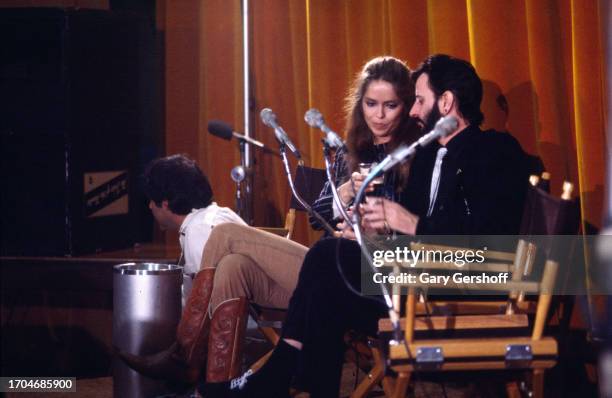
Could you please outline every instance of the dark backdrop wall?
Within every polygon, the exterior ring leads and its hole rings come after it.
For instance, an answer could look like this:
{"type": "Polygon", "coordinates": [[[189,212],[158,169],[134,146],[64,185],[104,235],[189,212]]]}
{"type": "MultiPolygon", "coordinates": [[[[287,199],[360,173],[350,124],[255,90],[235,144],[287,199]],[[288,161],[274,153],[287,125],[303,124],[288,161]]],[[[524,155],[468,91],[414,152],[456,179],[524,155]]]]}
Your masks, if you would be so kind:
{"type": "Polygon", "coordinates": [[[152,220],[140,187],[140,176],[146,162],[163,152],[160,68],[153,18],[130,11],[45,8],[0,8],[0,45],[3,49],[0,61],[0,123],[3,187],[1,197],[2,255],[77,255],[129,246],[133,243],[150,240],[153,231],[152,220]]]}

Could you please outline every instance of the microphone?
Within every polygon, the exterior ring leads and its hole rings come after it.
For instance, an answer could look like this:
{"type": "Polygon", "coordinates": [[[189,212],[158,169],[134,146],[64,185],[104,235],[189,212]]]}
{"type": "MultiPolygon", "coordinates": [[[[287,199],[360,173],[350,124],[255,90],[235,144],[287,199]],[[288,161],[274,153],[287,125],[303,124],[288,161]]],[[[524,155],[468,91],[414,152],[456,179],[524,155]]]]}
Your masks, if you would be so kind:
{"type": "Polygon", "coordinates": [[[305,114],[304,118],[307,124],[312,127],[319,129],[326,134],[325,140],[328,145],[333,148],[340,148],[345,145],[337,134],[327,126],[320,111],[315,108],[310,108],[305,114]]]}
{"type": "Polygon", "coordinates": [[[240,165],[233,168],[232,169],[230,175],[232,180],[237,183],[241,182],[245,179],[246,175],[246,171],[244,167],[240,165]]]}
{"type": "Polygon", "coordinates": [[[458,124],[456,117],[452,116],[446,116],[439,119],[433,130],[419,138],[419,139],[410,146],[402,145],[397,148],[391,153],[377,166],[375,170],[372,170],[371,174],[378,170],[387,171],[408,157],[413,156],[417,149],[428,145],[433,141],[451,134],[457,128],[458,124]]]}
{"type": "Polygon", "coordinates": [[[210,133],[216,136],[226,140],[231,140],[232,136],[239,140],[259,147],[264,149],[264,144],[261,142],[239,133],[233,131],[230,125],[222,121],[218,120],[211,120],[208,124],[208,129],[210,133]]]}
{"type": "Polygon", "coordinates": [[[277,122],[275,113],[269,108],[264,108],[260,113],[260,117],[263,123],[267,126],[274,129],[275,135],[279,143],[286,145],[294,155],[298,159],[302,159],[298,149],[296,147],[292,142],[286,132],[279,126],[277,122]]]}

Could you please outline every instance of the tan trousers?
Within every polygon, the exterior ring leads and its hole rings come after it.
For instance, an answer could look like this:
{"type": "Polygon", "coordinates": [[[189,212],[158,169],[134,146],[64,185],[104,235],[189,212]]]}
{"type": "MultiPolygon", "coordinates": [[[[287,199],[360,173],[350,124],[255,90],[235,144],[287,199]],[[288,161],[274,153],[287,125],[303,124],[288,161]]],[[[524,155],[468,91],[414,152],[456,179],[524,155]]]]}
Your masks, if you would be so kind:
{"type": "Polygon", "coordinates": [[[289,300],[297,283],[300,269],[308,248],[302,245],[282,237],[250,227],[231,223],[226,223],[215,226],[204,248],[200,269],[209,268],[216,268],[209,310],[211,316],[219,304],[232,298],[243,297],[261,306],[276,308],[288,308],[289,300]]]}

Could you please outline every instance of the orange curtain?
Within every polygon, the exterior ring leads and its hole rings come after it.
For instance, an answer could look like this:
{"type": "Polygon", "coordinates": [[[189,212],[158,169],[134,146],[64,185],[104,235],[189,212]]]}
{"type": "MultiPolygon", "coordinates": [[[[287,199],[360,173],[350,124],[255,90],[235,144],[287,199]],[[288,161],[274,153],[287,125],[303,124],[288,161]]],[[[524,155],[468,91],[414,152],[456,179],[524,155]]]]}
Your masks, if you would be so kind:
{"type": "MultiPolygon", "coordinates": [[[[602,9],[598,0],[435,0],[251,0],[251,40],[252,118],[255,136],[271,147],[277,148],[271,131],[259,122],[258,113],[264,107],[273,108],[279,121],[303,153],[307,165],[322,167],[320,136],[303,122],[303,114],[310,106],[320,109],[333,129],[343,131],[343,102],[349,83],[365,61],[376,55],[389,54],[402,58],[413,68],[430,53],[444,52],[473,62],[484,82],[485,92],[483,107],[486,119],[483,127],[510,131],[530,154],[540,156],[552,176],[553,192],[559,193],[562,180],[567,179],[576,183],[581,200],[583,221],[588,225],[600,226],[603,197],[605,142],[606,67],[604,58],[602,9]],[[507,110],[498,104],[506,98],[507,110]]],[[[243,122],[242,102],[241,5],[239,0],[196,0],[160,1],[164,3],[164,26],[166,37],[166,153],[187,152],[197,159],[211,178],[218,202],[233,207],[234,186],[229,177],[230,169],[239,162],[236,144],[223,142],[207,133],[206,124],[209,119],[224,119],[240,130],[243,122]]],[[[289,202],[289,191],[279,158],[256,153],[255,225],[280,225],[289,202]]],[[[297,221],[296,239],[311,244],[316,238],[303,217],[297,221]]]]}

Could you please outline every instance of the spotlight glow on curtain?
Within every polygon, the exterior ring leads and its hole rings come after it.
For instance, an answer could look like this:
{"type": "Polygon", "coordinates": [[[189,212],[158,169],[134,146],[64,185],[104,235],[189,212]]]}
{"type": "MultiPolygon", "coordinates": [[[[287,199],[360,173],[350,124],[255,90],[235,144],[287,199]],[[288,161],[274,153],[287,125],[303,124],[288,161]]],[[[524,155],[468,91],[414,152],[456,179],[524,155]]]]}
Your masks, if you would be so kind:
{"type": "MultiPolygon", "coordinates": [[[[343,132],[343,100],[349,83],[364,62],[375,55],[389,54],[402,58],[413,68],[429,54],[442,52],[466,59],[473,63],[485,84],[483,107],[486,118],[483,127],[507,130],[517,137],[526,151],[541,158],[552,175],[553,192],[559,193],[562,180],[569,179],[579,187],[583,218],[586,223],[599,227],[603,200],[606,90],[601,11],[597,0],[435,0],[259,0],[251,2],[253,115],[266,106],[272,108],[279,117],[279,121],[303,152],[308,165],[322,167],[320,136],[303,122],[303,114],[311,106],[321,110],[332,128],[343,132]]],[[[235,143],[220,142],[205,131],[207,119],[224,119],[239,127],[242,123],[241,29],[240,0],[184,0],[177,2],[165,2],[167,115],[167,153],[186,152],[196,157],[210,175],[219,202],[232,207],[234,186],[229,179],[229,169],[239,161],[235,143]]],[[[255,219],[257,225],[279,225],[289,202],[289,192],[279,159],[257,154],[255,197],[255,219]]],[[[316,238],[303,218],[298,221],[295,237],[306,244],[316,238]]],[[[255,136],[272,147],[277,147],[272,134],[256,119],[255,136]]]]}

